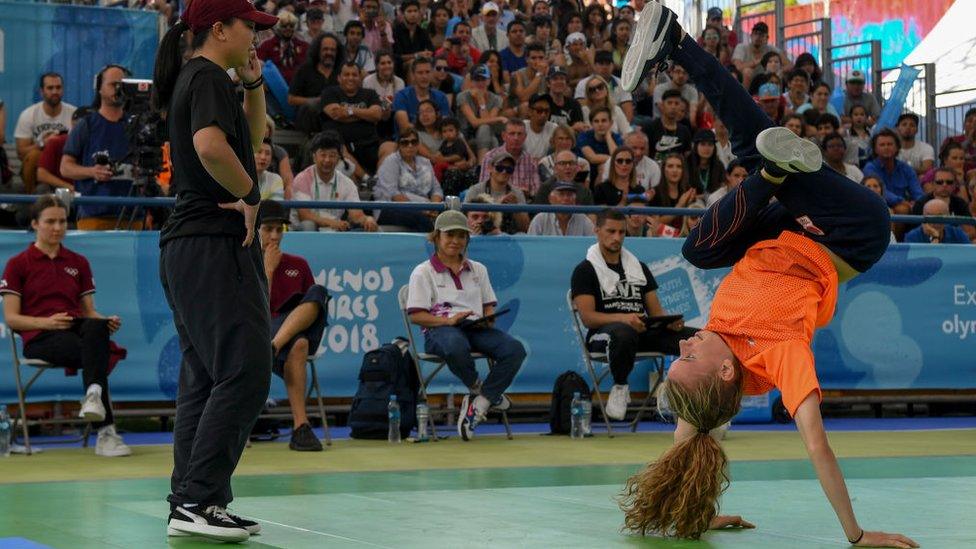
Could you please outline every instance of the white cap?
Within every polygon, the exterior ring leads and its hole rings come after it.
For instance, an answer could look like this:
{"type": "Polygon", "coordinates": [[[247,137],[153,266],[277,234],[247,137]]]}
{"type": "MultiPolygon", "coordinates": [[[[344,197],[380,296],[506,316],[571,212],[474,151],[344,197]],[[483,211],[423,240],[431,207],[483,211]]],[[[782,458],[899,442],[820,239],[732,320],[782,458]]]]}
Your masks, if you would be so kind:
{"type": "Polygon", "coordinates": [[[586,43],[586,38],[584,34],[580,32],[572,32],[566,39],[567,45],[576,42],[586,43]]]}
{"type": "Polygon", "coordinates": [[[486,14],[491,12],[500,13],[500,9],[496,3],[489,1],[482,5],[481,11],[482,14],[486,14]]]}

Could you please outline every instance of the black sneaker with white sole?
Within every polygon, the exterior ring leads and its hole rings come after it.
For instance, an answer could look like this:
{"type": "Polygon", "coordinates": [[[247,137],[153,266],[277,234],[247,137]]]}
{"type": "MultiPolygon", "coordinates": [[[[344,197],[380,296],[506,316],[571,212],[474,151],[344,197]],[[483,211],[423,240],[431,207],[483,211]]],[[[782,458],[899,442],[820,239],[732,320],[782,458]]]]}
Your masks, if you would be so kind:
{"type": "Polygon", "coordinates": [[[622,65],[621,74],[621,85],[629,92],[633,92],[639,85],[651,70],[664,68],[671,53],[678,45],[682,36],[682,30],[674,12],[658,2],[648,1],[641,13],[637,26],[632,35],[632,41],[622,65]]]}
{"type": "Polygon", "coordinates": [[[289,446],[290,449],[296,451],[323,451],[323,447],[309,423],[305,423],[292,431],[289,446]]]}
{"type": "Polygon", "coordinates": [[[260,534],[261,528],[260,524],[255,521],[230,513],[229,510],[225,510],[226,514],[235,522],[246,530],[250,536],[260,534]]]}
{"type": "Polygon", "coordinates": [[[172,510],[169,518],[167,532],[168,536],[199,536],[226,542],[240,542],[247,541],[250,535],[246,527],[238,523],[228,514],[224,508],[214,505],[203,508],[201,506],[187,507],[180,505],[172,510]]]}
{"type": "Polygon", "coordinates": [[[767,162],[771,163],[784,172],[793,173],[810,173],[818,171],[822,166],[823,162],[820,148],[814,143],[798,136],[790,130],[784,127],[772,127],[764,130],[757,136],[756,141],[757,150],[767,162]]]}

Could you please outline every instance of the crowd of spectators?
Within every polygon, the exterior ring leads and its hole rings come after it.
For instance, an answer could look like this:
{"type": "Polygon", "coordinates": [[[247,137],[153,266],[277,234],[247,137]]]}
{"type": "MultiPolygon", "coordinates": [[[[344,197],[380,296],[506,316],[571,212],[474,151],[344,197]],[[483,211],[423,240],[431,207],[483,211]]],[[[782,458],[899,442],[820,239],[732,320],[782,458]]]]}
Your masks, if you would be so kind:
{"type": "MultiPolygon", "coordinates": [[[[339,198],[384,201],[437,202],[451,195],[511,204],[530,203],[706,207],[736,181],[729,134],[681,64],[650,76],[631,94],[620,86],[620,69],[644,1],[636,0],[618,9],[604,2],[558,1],[405,0],[396,5],[383,0],[257,0],[258,7],[279,17],[278,26],[260,33],[255,46],[266,67],[270,141],[255,152],[263,198],[339,198]],[[273,139],[273,132],[293,131],[291,155],[273,139]]],[[[771,45],[768,25],[759,21],[741,40],[729,29],[722,9],[712,7],[698,41],[741,81],[771,119],[821,146],[828,165],[858,182],[872,177],[894,214],[921,213],[928,200],[944,201],[953,215],[976,213],[976,109],[966,113],[964,134],[949,138],[936,149],[918,137],[919,117],[905,112],[893,128],[874,129],[881,108],[860,70],[847,74],[840,102],[810,53],[793,57],[771,45]],[[944,184],[941,174],[953,174],[953,185],[944,184]]],[[[134,186],[116,88],[129,71],[115,65],[99,70],[92,109],[78,109],[62,101],[65,81],[55,73],[42,74],[37,82],[42,101],[17,114],[15,136],[25,193],[43,193],[60,186],[86,195],[123,195],[147,192],[145,185],[134,186]]],[[[292,229],[329,231],[368,230],[430,231],[432,213],[372,209],[365,203],[363,210],[301,211],[291,213],[292,229]]],[[[589,224],[574,217],[504,215],[499,232],[564,235],[589,230],[589,224]]],[[[682,236],[687,220],[681,216],[641,216],[644,228],[632,232],[655,237],[682,236]]],[[[77,213],[78,228],[102,229],[120,227],[118,208],[88,206],[77,213]]],[[[159,228],[164,215],[128,212],[125,228],[159,228]]],[[[167,2],[136,2],[176,18],[167,2]]],[[[901,241],[909,227],[895,224],[892,234],[901,241]]],[[[969,238],[976,237],[973,226],[962,226],[969,238]]],[[[159,176],[160,192],[166,193],[165,176],[159,176]]]]}

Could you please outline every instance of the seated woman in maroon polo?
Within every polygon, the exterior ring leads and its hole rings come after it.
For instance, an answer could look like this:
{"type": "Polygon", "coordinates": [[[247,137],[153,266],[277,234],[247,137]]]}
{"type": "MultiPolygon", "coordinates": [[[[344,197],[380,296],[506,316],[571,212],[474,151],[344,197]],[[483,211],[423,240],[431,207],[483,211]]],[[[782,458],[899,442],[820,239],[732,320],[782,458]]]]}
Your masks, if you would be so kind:
{"type": "Polygon", "coordinates": [[[115,430],[107,380],[110,367],[110,335],[119,329],[122,320],[117,316],[105,317],[96,311],[93,294],[95,290],[91,268],[85,257],[69,250],[62,245],[67,226],[67,209],[64,203],[53,195],[41,195],[31,208],[31,224],[37,239],[24,251],[10,258],[5,267],[0,292],[3,296],[4,317],[8,326],[22,336],[24,343],[24,357],[44,360],[60,367],[82,370],[86,391],[79,416],[92,422],[98,431],[95,454],[107,457],[127,456],[132,452],[115,430]]]}

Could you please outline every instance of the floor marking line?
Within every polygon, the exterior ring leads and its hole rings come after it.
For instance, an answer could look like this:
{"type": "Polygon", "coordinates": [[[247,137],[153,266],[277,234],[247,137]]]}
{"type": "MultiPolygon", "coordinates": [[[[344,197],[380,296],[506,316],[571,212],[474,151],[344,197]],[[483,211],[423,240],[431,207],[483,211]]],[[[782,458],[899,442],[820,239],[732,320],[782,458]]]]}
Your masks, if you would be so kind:
{"type": "Polygon", "coordinates": [[[334,534],[327,533],[286,524],[258,517],[246,515],[239,515],[245,518],[274,525],[309,533],[317,534],[323,536],[366,545],[374,547],[379,547],[385,549],[395,549],[394,547],[381,545],[366,541],[334,534]]]}

